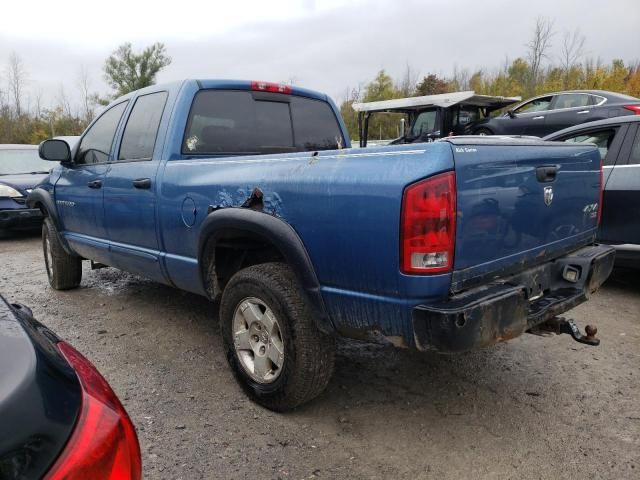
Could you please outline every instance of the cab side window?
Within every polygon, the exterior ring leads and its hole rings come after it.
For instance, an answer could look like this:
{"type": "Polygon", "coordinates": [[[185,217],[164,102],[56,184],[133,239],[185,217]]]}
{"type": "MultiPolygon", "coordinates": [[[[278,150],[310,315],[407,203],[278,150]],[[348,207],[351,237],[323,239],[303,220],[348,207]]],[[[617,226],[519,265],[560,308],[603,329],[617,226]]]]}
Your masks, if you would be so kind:
{"type": "Polygon", "coordinates": [[[548,96],[535,99],[521,106],[515,110],[515,113],[530,113],[549,110],[553,97],[554,96],[548,96]]]}
{"type": "Polygon", "coordinates": [[[112,107],[101,115],[82,138],[75,161],[76,164],[90,164],[103,163],[109,161],[111,149],[115,133],[123,113],[126,108],[128,100],[112,107]]]}
{"type": "Polygon", "coordinates": [[[162,116],[167,97],[167,92],[158,92],[138,97],[132,109],[126,124],[118,157],[118,161],[129,160],[148,160],[152,158],[159,126],[162,116]]]}

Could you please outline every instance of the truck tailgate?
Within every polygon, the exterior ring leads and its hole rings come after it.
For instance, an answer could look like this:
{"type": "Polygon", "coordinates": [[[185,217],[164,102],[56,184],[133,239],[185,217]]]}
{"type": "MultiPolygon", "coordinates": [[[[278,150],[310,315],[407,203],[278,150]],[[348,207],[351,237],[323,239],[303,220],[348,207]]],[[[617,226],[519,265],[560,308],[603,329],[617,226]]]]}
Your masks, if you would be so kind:
{"type": "Polygon", "coordinates": [[[451,139],[456,171],[457,207],[456,242],[451,291],[458,292],[471,286],[490,281],[557,257],[594,241],[597,225],[597,218],[600,189],[600,157],[596,147],[525,139],[494,139],[489,137],[480,139],[467,138],[451,139]]]}

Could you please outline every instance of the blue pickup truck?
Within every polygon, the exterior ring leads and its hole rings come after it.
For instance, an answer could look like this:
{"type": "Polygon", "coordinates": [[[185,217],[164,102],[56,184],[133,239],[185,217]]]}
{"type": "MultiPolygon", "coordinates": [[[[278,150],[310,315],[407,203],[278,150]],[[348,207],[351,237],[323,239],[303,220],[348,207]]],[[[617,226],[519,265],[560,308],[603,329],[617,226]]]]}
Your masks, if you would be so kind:
{"type": "MultiPolygon", "coordinates": [[[[336,336],[381,341],[425,351],[460,352],[488,346],[536,329],[567,327],[557,316],[586,300],[608,277],[615,257],[612,248],[594,244],[601,203],[601,164],[596,146],[488,137],[458,137],[430,143],[353,150],[335,104],[325,95],[296,87],[251,81],[188,80],[178,83],[146,88],[117,99],[93,122],[73,149],[63,140],[50,139],[39,145],[41,158],[61,162],[29,196],[27,204],[44,212],[43,243],[46,270],[53,289],[70,289],[80,285],[83,260],[90,260],[93,267],[111,266],[220,301],[219,316],[227,358],[239,382],[254,400],[277,412],[293,408],[317,396],[326,386],[333,371],[336,336]]],[[[594,342],[593,332],[584,337],[572,323],[574,338],[594,342]]]]}

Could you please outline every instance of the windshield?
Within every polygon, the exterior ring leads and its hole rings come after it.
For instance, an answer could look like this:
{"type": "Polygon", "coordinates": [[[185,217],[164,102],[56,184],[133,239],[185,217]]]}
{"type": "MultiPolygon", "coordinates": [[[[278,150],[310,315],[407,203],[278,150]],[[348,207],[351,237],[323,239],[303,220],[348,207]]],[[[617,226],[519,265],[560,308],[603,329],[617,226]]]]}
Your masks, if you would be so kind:
{"type": "Polygon", "coordinates": [[[430,110],[428,111],[424,111],[419,114],[414,123],[411,132],[414,137],[421,136],[422,134],[431,133],[437,130],[437,110],[430,110]]]}
{"type": "Polygon", "coordinates": [[[38,150],[34,149],[0,149],[0,175],[4,175],[28,173],[49,173],[55,164],[55,163],[43,160],[39,157],[38,150]]]}

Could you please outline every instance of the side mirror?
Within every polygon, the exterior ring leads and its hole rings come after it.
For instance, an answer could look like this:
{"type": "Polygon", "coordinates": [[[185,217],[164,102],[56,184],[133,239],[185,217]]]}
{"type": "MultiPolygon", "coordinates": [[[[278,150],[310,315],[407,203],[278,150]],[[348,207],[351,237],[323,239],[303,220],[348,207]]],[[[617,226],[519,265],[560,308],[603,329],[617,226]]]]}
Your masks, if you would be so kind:
{"type": "Polygon", "coordinates": [[[71,151],[69,145],[66,141],[59,139],[49,139],[41,143],[38,150],[40,158],[44,160],[55,161],[63,163],[71,161],[71,151]]]}
{"type": "Polygon", "coordinates": [[[507,113],[510,118],[516,118],[516,115],[512,109],[508,109],[510,110],[507,110],[507,113]]]}

